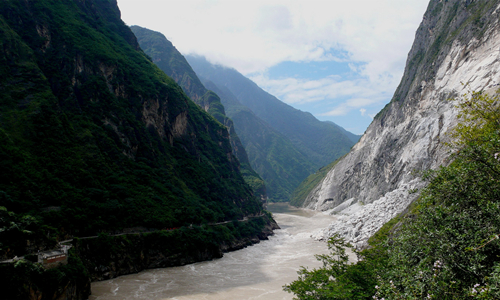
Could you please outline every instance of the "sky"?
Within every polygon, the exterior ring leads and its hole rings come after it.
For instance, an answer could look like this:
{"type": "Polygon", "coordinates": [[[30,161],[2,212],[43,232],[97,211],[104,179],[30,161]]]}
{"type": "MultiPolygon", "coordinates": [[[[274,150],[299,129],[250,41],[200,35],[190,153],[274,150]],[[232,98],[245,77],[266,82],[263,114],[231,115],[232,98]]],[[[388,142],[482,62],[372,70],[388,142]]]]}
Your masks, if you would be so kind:
{"type": "Polygon", "coordinates": [[[355,134],[362,134],[371,122],[373,117],[390,101],[401,79],[407,58],[417,30],[429,1],[425,0],[265,0],[118,0],[122,18],[127,25],[137,25],[163,33],[183,55],[191,54],[205,56],[210,62],[235,69],[252,80],[265,90],[295,108],[312,113],[319,120],[332,121],[355,134]]]}

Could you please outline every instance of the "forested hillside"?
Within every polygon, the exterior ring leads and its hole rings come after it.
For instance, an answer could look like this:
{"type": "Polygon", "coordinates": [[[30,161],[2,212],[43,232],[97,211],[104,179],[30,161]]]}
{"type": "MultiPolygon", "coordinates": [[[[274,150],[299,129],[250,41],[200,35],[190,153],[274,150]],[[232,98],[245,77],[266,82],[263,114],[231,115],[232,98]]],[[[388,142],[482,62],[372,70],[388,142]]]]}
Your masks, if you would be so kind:
{"type": "Polygon", "coordinates": [[[270,221],[263,213],[262,204],[242,177],[238,160],[232,153],[228,129],[189,99],[180,87],[149,60],[140,48],[133,33],[123,22],[115,0],[99,1],[95,0],[53,1],[49,0],[23,1],[0,1],[0,258],[5,259],[55,248],[60,240],[138,230],[146,231],[174,228],[178,229],[156,234],[159,241],[166,238],[172,247],[163,247],[160,242],[141,250],[139,259],[148,260],[136,268],[125,251],[118,256],[112,238],[103,238],[99,253],[103,258],[95,268],[88,269],[94,262],[88,255],[81,261],[78,255],[90,249],[78,248],[77,240],[68,268],[45,272],[23,260],[17,265],[26,267],[10,269],[13,265],[2,263],[2,289],[7,298],[18,299],[15,293],[54,293],[54,299],[61,290],[56,285],[69,286],[68,280],[87,278],[87,272],[108,272],[112,277],[146,267],[178,263],[220,255],[221,247],[231,250],[233,241],[246,238],[265,237],[264,228],[270,221]],[[209,224],[232,220],[227,226],[205,226],[209,224]],[[257,216],[256,220],[240,223],[236,222],[248,216],[257,216]],[[155,262],[151,250],[156,258],[169,254],[163,262],[155,262]],[[201,256],[192,251],[205,251],[201,256]]]}

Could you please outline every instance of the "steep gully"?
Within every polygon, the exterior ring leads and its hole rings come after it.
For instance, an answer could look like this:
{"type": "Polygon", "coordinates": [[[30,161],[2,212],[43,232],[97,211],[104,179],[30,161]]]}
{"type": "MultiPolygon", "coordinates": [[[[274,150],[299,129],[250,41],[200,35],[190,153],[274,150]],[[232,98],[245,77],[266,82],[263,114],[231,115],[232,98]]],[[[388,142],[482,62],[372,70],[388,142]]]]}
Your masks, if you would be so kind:
{"type": "MultiPolygon", "coordinates": [[[[326,245],[309,240],[312,233],[318,239],[324,239],[333,234],[338,233],[360,246],[386,222],[404,210],[418,195],[417,191],[425,185],[411,171],[416,170],[434,169],[449,162],[450,151],[442,146],[447,138],[447,132],[455,125],[457,112],[452,103],[447,98],[462,94],[468,90],[479,90],[492,91],[498,88],[500,64],[500,31],[498,27],[498,6],[488,13],[495,19],[480,37],[472,37],[467,32],[447,45],[432,62],[432,66],[419,65],[419,72],[411,69],[412,58],[418,58],[420,51],[426,52],[433,45],[443,25],[435,21],[427,13],[417,34],[416,41],[409,56],[407,71],[418,73],[403,78],[401,86],[405,89],[405,79],[411,82],[402,98],[392,102],[370,126],[360,141],[352,150],[326,177],[312,192],[303,205],[308,208],[340,215],[337,219],[318,212],[313,220],[314,228],[325,227],[318,221],[333,222],[324,232],[313,232],[305,223],[293,228],[288,217],[276,212],[277,221],[283,226],[269,241],[226,255],[224,259],[168,269],[148,271],[108,281],[93,283],[94,299],[228,299],[257,297],[261,299],[291,299],[291,295],[281,295],[281,286],[297,277],[291,269],[297,270],[299,264],[313,266],[314,262],[301,262],[294,267],[277,264],[301,255],[287,253],[284,249],[302,249],[304,244],[326,245]],[[280,270],[286,270],[286,274],[278,274],[280,270]],[[193,288],[192,281],[199,283],[193,288]],[[423,69],[431,70],[428,75],[423,69]]],[[[459,28],[470,2],[450,1],[443,10],[443,21],[447,9],[463,5],[463,11],[458,11],[452,25],[459,28]]],[[[323,252],[316,248],[307,256],[323,252]]]]}

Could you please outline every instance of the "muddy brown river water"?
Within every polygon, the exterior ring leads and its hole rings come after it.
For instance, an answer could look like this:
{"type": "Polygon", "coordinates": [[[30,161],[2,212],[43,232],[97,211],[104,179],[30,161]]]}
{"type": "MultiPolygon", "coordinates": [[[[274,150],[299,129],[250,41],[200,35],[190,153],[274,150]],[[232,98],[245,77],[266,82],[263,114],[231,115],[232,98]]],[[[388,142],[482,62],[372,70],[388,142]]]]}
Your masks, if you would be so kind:
{"type": "Polygon", "coordinates": [[[285,299],[292,299],[293,295],[283,291],[282,286],[296,279],[300,266],[311,268],[322,265],[315,259],[314,254],[328,253],[326,243],[316,241],[310,238],[311,233],[321,228],[327,227],[335,217],[312,211],[293,208],[285,204],[270,204],[268,208],[273,214],[281,229],[275,231],[275,235],[260,243],[235,252],[225,253],[223,258],[179,267],[147,270],[139,273],[99,282],[92,283],[92,294],[89,300],[140,299],[212,300],[259,299],[268,300],[285,299]]]}

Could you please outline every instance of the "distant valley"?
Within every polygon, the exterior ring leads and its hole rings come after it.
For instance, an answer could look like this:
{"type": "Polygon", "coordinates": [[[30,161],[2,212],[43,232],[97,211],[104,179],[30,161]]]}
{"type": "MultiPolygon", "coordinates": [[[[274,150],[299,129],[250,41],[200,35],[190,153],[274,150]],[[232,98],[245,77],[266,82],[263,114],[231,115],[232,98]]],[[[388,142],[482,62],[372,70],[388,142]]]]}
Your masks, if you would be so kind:
{"type": "MultiPolygon", "coordinates": [[[[346,131],[332,122],[321,122],[310,114],[293,108],[264,91],[251,81],[235,70],[213,65],[201,57],[188,56],[184,58],[170,42],[160,33],[137,26],[131,26],[142,48],[163,71],[174,79],[194,101],[224,124],[229,125],[236,135],[233,140],[241,141],[243,148],[233,142],[233,148],[243,153],[238,157],[243,167],[250,165],[242,174],[250,174],[254,169],[264,181],[269,201],[289,201],[294,191],[305,178],[319,169],[347,152],[359,137],[346,131]],[[204,96],[207,90],[213,90],[220,100],[208,102],[204,96]]],[[[248,182],[255,182],[256,177],[246,176],[248,182]]]]}

